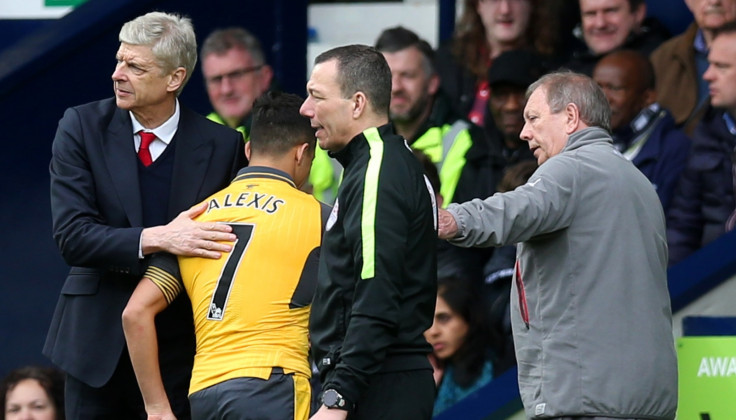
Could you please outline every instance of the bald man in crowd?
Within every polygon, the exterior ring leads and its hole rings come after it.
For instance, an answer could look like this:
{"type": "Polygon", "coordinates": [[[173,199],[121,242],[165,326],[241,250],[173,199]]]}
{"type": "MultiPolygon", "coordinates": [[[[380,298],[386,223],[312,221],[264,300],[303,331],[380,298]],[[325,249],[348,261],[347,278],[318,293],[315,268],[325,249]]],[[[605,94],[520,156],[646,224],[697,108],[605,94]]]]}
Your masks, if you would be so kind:
{"type": "Polygon", "coordinates": [[[630,50],[621,50],[610,54],[601,59],[594,69],[593,78],[602,89],[611,107],[611,122],[614,146],[640,169],[652,183],[656,190],[665,211],[667,210],[677,182],[685,166],[691,143],[689,137],[675,127],[675,122],[670,112],[656,102],[655,82],[653,69],[648,59],[640,53],[630,50]]]}

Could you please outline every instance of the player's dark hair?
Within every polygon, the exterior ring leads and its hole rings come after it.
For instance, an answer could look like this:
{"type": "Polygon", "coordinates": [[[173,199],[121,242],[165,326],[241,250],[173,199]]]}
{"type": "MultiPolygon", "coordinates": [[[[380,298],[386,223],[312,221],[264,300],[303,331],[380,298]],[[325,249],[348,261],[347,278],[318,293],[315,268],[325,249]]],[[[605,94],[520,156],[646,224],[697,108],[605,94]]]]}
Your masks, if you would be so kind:
{"type": "Polygon", "coordinates": [[[313,151],[316,144],[315,129],[311,127],[309,119],[303,116],[299,112],[303,99],[296,95],[277,91],[269,91],[260,96],[254,103],[252,118],[252,126],[250,134],[251,152],[256,155],[266,154],[271,155],[279,155],[285,153],[293,147],[305,143],[309,143],[309,149],[313,151]]]}

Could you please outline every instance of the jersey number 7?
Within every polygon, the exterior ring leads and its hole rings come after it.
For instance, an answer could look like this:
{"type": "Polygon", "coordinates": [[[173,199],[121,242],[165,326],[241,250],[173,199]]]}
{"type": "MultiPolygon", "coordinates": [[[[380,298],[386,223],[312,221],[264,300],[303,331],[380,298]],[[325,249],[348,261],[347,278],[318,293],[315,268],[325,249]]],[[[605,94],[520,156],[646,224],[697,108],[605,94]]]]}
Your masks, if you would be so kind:
{"type": "Polygon", "coordinates": [[[214,290],[207,319],[219,321],[223,319],[225,312],[227,303],[233,283],[234,278],[244,255],[252,238],[255,224],[239,224],[231,223],[230,225],[237,237],[232,250],[229,254],[214,290]]]}

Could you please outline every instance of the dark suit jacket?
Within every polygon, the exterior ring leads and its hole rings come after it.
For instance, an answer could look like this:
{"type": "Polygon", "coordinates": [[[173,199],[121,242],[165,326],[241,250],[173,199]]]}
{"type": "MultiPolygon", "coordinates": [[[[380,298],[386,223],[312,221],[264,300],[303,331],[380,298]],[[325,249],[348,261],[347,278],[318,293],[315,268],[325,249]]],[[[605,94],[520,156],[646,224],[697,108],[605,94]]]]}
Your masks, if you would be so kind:
{"type": "MultiPolygon", "coordinates": [[[[142,211],[137,168],[137,161],[129,112],[116,107],[112,98],[68,109],[60,121],[53,144],[50,168],[51,184],[50,188],[54,238],[65,260],[71,267],[54,314],[43,352],[51,361],[71,375],[91,386],[101,387],[112,377],[125,345],[121,319],[122,311],[145,269],[148,259],[140,260],[138,254],[142,225],[142,211]]],[[[240,133],[210,121],[180,105],[180,121],[174,140],[176,147],[168,215],[171,220],[179,213],[226,186],[245,163],[244,144],[240,133]]],[[[182,346],[178,352],[160,348],[162,366],[179,364],[178,358],[183,359],[185,369],[191,369],[190,354],[180,354],[193,352],[192,318],[170,312],[192,313],[188,301],[184,300],[177,305],[173,305],[156,318],[162,344],[167,337],[178,338],[173,347],[182,346]]]]}

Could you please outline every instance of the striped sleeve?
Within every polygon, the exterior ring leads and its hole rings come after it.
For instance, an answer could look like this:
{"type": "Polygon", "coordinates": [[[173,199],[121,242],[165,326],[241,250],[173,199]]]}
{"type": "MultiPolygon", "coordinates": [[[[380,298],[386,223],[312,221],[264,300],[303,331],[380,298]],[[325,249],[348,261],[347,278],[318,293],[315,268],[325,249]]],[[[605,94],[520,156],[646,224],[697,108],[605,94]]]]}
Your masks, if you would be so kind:
{"type": "Polygon", "coordinates": [[[173,255],[167,254],[154,257],[144,276],[152,281],[161,291],[164,295],[169,305],[183,290],[183,284],[180,277],[178,266],[178,260],[173,255]]]}

